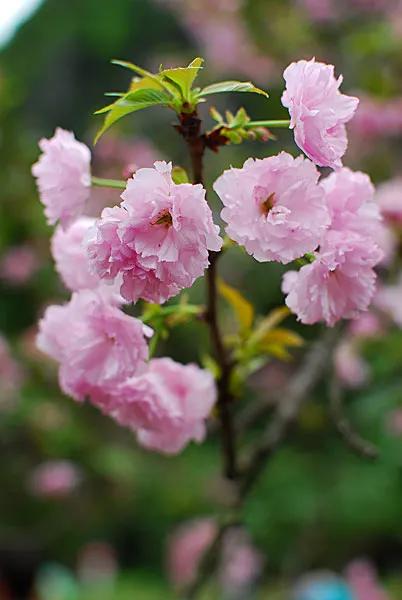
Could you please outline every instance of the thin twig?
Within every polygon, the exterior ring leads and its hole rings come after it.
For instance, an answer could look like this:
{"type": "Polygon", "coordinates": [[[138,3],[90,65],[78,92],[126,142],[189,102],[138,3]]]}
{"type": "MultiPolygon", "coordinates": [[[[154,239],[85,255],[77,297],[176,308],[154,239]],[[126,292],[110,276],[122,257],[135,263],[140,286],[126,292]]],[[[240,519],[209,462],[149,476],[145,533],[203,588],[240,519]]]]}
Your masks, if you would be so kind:
{"type": "Polygon", "coordinates": [[[219,325],[217,307],[217,279],[216,272],[218,253],[210,252],[210,264],[207,274],[207,303],[206,320],[209,325],[212,344],[221,372],[218,382],[218,400],[217,404],[221,427],[224,467],[225,476],[229,479],[235,479],[237,471],[235,441],[235,434],[232,415],[232,397],[230,391],[230,381],[232,366],[228,359],[219,325]]]}
{"type": "Polygon", "coordinates": [[[329,386],[330,406],[333,421],[338,432],[351,450],[360,456],[367,459],[376,459],[379,455],[378,449],[370,442],[366,440],[355,430],[344,412],[342,392],[339,380],[334,372],[329,386]]]}
{"type": "Polygon", "coordinates": [[[276,450],[281,442],[287,434],[289,428],[299,413],[302,404],[307,398],[319,380],[324,376],[328,361],[339,334],[339,329],[331,329],[326,332],[311,348],[307,353],[301,366],[292,379],[283,394],[281,400],[278,404],[276,412],[257,443],[251,450],[243,471],[244,475],[240,490],[240,499],[244,498],[264,468],[267,460],[276,450]]]}
{"type": "Polygon", "coordinates": [[[219,526],[213,540],[203,555],[198,568],[197,575],[194,580],[184,591],[182,595],[182,600],[193,600],[201,590],[211,576],[211,573],[215,573],[218,565],[223,541],[226,533],[231,528],[240,525],[238,517],[234,516],[230,516],[223,522],[219,526]]]}

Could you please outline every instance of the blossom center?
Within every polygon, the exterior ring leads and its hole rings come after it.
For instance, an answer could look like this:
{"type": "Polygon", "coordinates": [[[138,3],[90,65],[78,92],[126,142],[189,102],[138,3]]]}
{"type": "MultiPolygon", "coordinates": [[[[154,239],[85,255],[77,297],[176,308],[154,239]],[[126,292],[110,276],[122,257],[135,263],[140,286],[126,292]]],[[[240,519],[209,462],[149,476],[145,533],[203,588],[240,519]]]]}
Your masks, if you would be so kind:
{"type": "Polygon", "coordinates": [[[267,198],[261,203],[260,208],[263,215],[267,216],[274,205],[275,193],[275,192],[270,193],[267,198]]]}
{"type": "Polygon", "coordinates": [[[164,209],[159,213],[156,216],[151,222],[152,225],[163,225],[167,228],[171,226],[172,224],[172,217],[168,209],[164,209]]]}

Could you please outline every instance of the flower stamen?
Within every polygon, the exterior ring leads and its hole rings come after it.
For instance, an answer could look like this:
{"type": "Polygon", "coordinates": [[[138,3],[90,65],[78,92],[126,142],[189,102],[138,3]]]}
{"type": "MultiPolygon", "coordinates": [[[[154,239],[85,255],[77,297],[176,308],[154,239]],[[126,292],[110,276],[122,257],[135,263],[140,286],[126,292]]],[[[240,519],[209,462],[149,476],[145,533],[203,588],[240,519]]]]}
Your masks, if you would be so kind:
{"type": "Polygon", "coordinates": [[[151,221],[152,226],[153,225],[163,225],[168,228],[172,225],[172,217],[168,209],[166,209],[162,211],[151,221]]]}
{"type": "Polygon", "coordinates": [[[261,211],[263,215],[267,216],[274,205],[275,192],[272,192],[261,204],[261,211]]]}

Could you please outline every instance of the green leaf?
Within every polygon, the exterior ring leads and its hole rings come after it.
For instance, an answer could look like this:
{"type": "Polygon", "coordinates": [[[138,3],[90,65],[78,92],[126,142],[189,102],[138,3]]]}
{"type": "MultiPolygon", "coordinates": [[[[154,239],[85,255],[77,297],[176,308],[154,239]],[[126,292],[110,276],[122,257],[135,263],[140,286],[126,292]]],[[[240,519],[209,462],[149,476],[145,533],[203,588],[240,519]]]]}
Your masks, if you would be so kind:
{"type": "Polygon", "coordinates": [[[201,358],[201,363],[203,367],[211,372],[215,379],[219,379],[221,375],[221,369],[220,367],[214,358],[208,354],[204,354],[201,358]]]}
{"type": "Polygon", "coordinates": [[[158,105],[168,105],[170,101],[170,96],[165,92],[161,90],[151,89],[139,89],[135,91],[130,91],[112,104],[99,110],[94,114],[101,114],[107,112],[103,126],[98,132],[95,138],[95,144],[99,139],[116,121],[129,114],[148,107],[158,105]]]}
{"type": "Polygon", "coordinates": [[[288,351],[288,348],[302,346],[304,342],[303,338],[293,331],[283,328],[275,328],[266,332],[264,336],[259,339],[255,349],[258,352],[263,352],[269,355],[271,355],[281,360],[287,361],[291,359],[291,355],[288,351]]]}
{"type": "Polygon", "coordinates": [[[211,106],[209,110],[209,111],[211,118],[220,124],[224,122],[223,119],[222,115],[219,112],[214,106],[211,106]]]}
{"type": "Polygon", "coordinates": [[[269,97],[268,93],[261,89],[256,87],[252,82],[243,82],[232,80],[228,81],[225,81],[212,84],[202,89],[199,93],[200,97],[217,93],[232,92],[246,92],[255,93],[263,95],[268,98],[269,97]]]}
{"type": "Polygon", "coordinates": [[[141,89],[155,89],[159,91],[162,89],[158,80],[153,77],[146,76],[145,78],[134,77],[131,82],[130,87],[128,91],[130,92],[134,92],[141,89]]]}
{"type": "Polygon", "coordinates": [[[221,296],[230,304],[236,315],[238,321],[243,332],[249,331],[252,325],[254,317],[254,309],[251,303],[247,299],[243,297],[241,293],[227,284],[222,279],[218,279],[218,290],[221,296]]]}
{"type": "Polygon", "coordinates": [[[183,97],[187,102],[190,98],[190,91],[193,83],[198,74],[199,70],[202,68],[203,60],[202,58],[196,58],[186,67],[181,67],[162,70],[159,74],[162,77],[173,83],[180,91],[183,97]]]}
{"type": "Polygon", "coordinates": [[[250,338],[250,343],[255,343],[264,338],[264,336],[280,323],[286,318],[290,315],[290,309],[286,306],[281,306],[272,310],[266,317],[261,320],[252,335],[252,338],[250,338]]]}
{"type": "Polygon", "coordinates": [[[293,331],[283,328],[275,328],[265,334],[265,335],[260,341],[260,345],[275,343],[283,346],[294,347],[299,347],[303,345],[304,341],[300,335],[293,331]]]}
{"type": "MultiPolygon", "coordinates": [[[[166,91],[171,92],[170,88],[165,84],[159,75],[156,75],[132,63],[125,61],[113,59],[111,62],[115,65],[121,66],[130,70],[134,72],[142,78],[148,80],[152,80],[155,86],[166,91]]],[[[149,87],[154,87],[152,86],[146,86],[149,87]]]]}
{"type": "Polygon", "coordinates": [[[229,125],[230,129],[235,128],[242,127],[247,123],[250,121],[250,117],[248,115],[246,111],[243,107],[241,107],[233,118],[229,125]]]}
{"type": "Polygon", "coordinates": [[[172,170],[172,178],[175,184],[179,184],[188,183],[190,182],[188,175],[185,169],[179,166],[174,166],[172,170]]]}

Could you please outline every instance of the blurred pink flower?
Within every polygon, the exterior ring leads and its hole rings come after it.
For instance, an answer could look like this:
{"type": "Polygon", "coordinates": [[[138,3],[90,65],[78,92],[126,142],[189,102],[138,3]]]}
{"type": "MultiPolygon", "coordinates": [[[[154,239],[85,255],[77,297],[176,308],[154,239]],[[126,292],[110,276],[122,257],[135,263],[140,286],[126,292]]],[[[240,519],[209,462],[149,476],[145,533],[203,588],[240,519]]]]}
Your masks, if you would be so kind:
{"type": "Polygon", "coordinates": [[[212,374],[194,364],[182,365],[169,358],[151,359],[146,371],[142,375],[128,379],[116,389],[116,400],[112,415],[120,424],[131,428],[137,432],[138,441],[145,447],[169,454],[175,454],[181,451],[191,440],[202,441],[205,435],[205,420],[209,415],[216,401],[217,392],[212,374]]]}
{"type": "Polygon", "coordinates": [[[126,378],[142,372],[145,368],[145,363],[148,357],[148,348],[144,335],[149,335],[150,331],[141,321],[124,313],[104,299],[99,293],[87,290],[74,293],[69,303],[62,305],[48,307],[39,325],[37,344],[40,350],[59,363],[59,378],[61,390],[80,402],[86,398],[106,412],[111,412],[114,401],[111,394],[126,378]]]}
{"type": "Polygon", "coordinates": [[[247,27],[241,11],[244,2],[237,0],[170,0],[166,3],[173,8],[202,50],[201,55],[205,57],[209,66],[217,71],[226,75],[229,73],[238,76],[245,76],[258,82],[265,83],[271,76],[276,67],[273,59],[258,49],[247,27]]]}
{"type": "Polygon", "coordinates": [[[48,223],[52,225],[59,221],[63,227],[66,227],[82,214],[90,193],[91,179],[90,168],[91,154],[89,148],[84,144],[76,140],[72,132],[57,128],[54,136],[50,139],[40,139],[39,146],[43,153],[32,168],[32,174],[36,177],[41,200],[45,207],[45,213],[48,223]]]}
{"type": "Polygon", "coordinates": [[[390,600],[390,598],[382,588],[378,581],[376,572],[372,564],[366,560],[355,560],[349,564],[346,570],[346,578],[353,593],[356,600],[390,600]]]}
{"type": "Polygon", "coordinates": [[[13,358],[6,338],[0,333],[0,410],[9,408],[10,404],[17,394],[24,379],[23,370],[17,361],[13,358]]]}
{"type": "Polygon", "coordinates": [[[399,136],[402,131],[402,98],[398,97],[390,99],[384,100],[377,99],[373,97],[362,95],[355,116],[351,122],[350,127],[352,132],[362,136],[371,138],[374,137],[399,136]]]}
{"type": "Polygon", "coordinates": [[[214,188],[224,205],[221,216],[228,223],[226,230],[229,236],[238,243],[245,246],[246,250],[259,261],[275,260],[285,264],[316,249],[323,234],[330,222],[328,212],[325,205],[323,192],[317,184],[319,174],[313,163],[301,156],[295,159],[284,151],[279,154],[260,160],[248,159],[244,164],[243,168],[226,170],[215,182],[214,188]]]}
{"type": "Polygon", "coordinates": [[[204,553],[212,542],[216,534],[217,528],[215,521],[211,518],[205,518],[192,521],[180,526],[170,537],[168,541],[167,568],[170,579],[176,587],[180,587],[185,586],[191,583],[197,575],[198,567],[204,553]]]}
{"type": "Polygon", "coordinates": [[[116,553],[113,547],[105,542],[95,541],[86,544],[79,552],[77,570],[80,581],[87,583],[100,583],[103,585],[114,580],[118,573],[118,565],[116,553]]]}
{"type": "Polygon", "coordinates": [[[314,58],[309,61],[303,60],[292,63],[286,68],[283,75],[286,83],[286,88],[282,96],[282,103],[289,111],[291,118],[290,127],[294,129],[296,143],[310,159],[318,165],[338,168],[342,166],[341,160],[347,148],[347,139],[345,125],[354,115],[359,101],[357,98],[341,94],[339,90],[343,77],[335,79],[333,66],[318,62],[314,58]]]}
{"type": "Polygon", "coordinates": [[[376,198],[382,214],[387,221],[391,224],[402,225],[402,177],[400,176],[378,185],[377,189],[376,198]]]}
{"type": "Polygon", "coordinates": [[[391,285],[382,285],[376,294],[375,301],[376,306],[382,310],[400,327],[402,327],[402,273],[395,284],[391,285]]]}
{"type": "Polygon", "coordinates": [[[298,5],[299,5],[306,10],[310,18],[314,20],[319,22],[332,21],[337,18],[338,14],[333,0],[296,0],[298,5]]]}
{"type": "Polygon", "coordinates": [[[39,268],[40,264],[39,259],[33,247],[27,244],[26,244],[10,248],[4,253],[0,259],[0,278],[12,285],[22,285],[28,282],[39,268]]]}
{"type": "Polygon", "coordinates": [[[128,301],[136,301],[141,298],[150,302],[162,303],[183,289],[191,286],[196,279],[201,276],[208,265],[208,250],[220,250],[222,241],[218,234],[220,228],[213,223],[211,210],[205,199],[205,191],[201,185],[175,184],[171,176],[171,163],[156,162],[154,168],[141,169],[127,182],[127,186],[121,196],[123,200],[120,206],[104,210],[93,236],[88,242],[88,250],[93,269],[101,278],[112,279],[119,273],[123,275],[122,296],[128,301]]]}
{"type": "Polygon", "coordinates": [[[367,364],[359,354],[357,345],[353,339],[346,338],[336,347],[334,355],[334,360],[335,370],[338,378],[346,387],[353,388],[358,388],[362,386],[368,381],[369,375],[369,369],[367,364]]]}
{"type": "Polygon", "coordinates": [[[106,170],[111,169],[111,176],[117,169],[124,179],[128,179],[137,169],[152,166],[156,160],[160,160],[160,154],[151,141],[145,138],[137,138],[132,141],[126,140],[111,134],[99,140],[94,153],[94,162],[100,165],[103,173],[109,174],[106,170]],[[130,168],[130,175],[126,174],[128,167],[130,168]]]}
{"type": "MultiPolygon", "coordinates": [[[[197,575],[198,568],[205,552],[213,541],[217,532],[216,522],[211,518],[201,518],[186,523],[178,527],[168,540],[167,568],[170,579],[178,589],[191,583],[197,575]]],[[[245,593],[249,585],[253,584],[262,571],[264,561],[262,556],[252,544],[248,535],[243,529],[238,527],[227,530],[223,540],[221,555],[219,559],[219,579],[226,594],[235,591],[245,593]]]]}
{"type": "Polygon", "coordinates": [[[220,578],[223,588],[228,592],[242,592],[244,598],[248,597],[246,594],[256,582],[257,579],[261,574],[264,564],[264,560],[263,556],[253,545],[247,532],[243,529],[239,527],[230,529],[225,536],[223,545],[220,574],[220,578]]]}
{"type": "Polygon", "coordinates": [[[359,337],[370,337],[375,336],[382,333],[383,329],[378,315],[373,312],[369,311],[360,314],[358,318],[350,321],[349,328],[349,332],[352,336],[359,337]]]}
{"type": "Polygon", "coordinates": [[[63,498],[70,494],[78,485],[81,479],[80,473],[77,467],[71,462],[67,460],[49,460],[40,464],[32,471],[29,482],[29,486],[32,493],[37,496],[45,498],[63,498]]]}
{"type": "Polygon", "coordinates": [[[387,429],[390,434],[397,436],[402,436],[402,408],[398,408],[388,413],[386,421],[387,429]]]}

